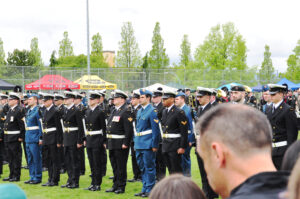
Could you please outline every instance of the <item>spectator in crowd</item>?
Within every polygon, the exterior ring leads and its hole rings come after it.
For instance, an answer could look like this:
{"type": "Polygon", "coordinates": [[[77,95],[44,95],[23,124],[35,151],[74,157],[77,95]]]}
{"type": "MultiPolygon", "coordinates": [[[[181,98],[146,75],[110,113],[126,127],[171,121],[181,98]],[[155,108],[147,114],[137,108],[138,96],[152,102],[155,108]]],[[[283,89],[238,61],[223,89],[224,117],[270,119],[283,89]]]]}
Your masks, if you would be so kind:
{"type": "Polygon", "coordinates": [[[299,140],[295,142],[287,149],[287,151],[285,153],[282,164],[281,169],[281,170],[292,171],[293,168],[300,156],[300,140],[299,140]]]}
{"type": "Polygon", "coordinates": [[[251,107],[240,104],[222,104],[206,112],[200,119],[196,128],[201,137],[197,139],[197,150],[204,162],[204,166],[206,170],[209,183],[213,189],[223,198],[237,199],[254,198],[259,199],[278,198],[280,193],[286,189],[289,173],[285,171],[277,171],[272,161],[271,155],[272,131],[267,118],[263,113],[251,107]]]}
{"type": "Polygon", "coordinates": [[[293,170],[292,171],[288,185],[288,191],[287,198],[290,199],[299,199],[300,197],[300,160],[299,158],[295,165],[293,170]]]}
{"type": "Polygon", "coordinates": [[[151,192],[150,197],[150,199],[205,199],[204,193],[202,191],[190,178],[179,174],[175,174],[165,178],[157,183],[151,192]]]}

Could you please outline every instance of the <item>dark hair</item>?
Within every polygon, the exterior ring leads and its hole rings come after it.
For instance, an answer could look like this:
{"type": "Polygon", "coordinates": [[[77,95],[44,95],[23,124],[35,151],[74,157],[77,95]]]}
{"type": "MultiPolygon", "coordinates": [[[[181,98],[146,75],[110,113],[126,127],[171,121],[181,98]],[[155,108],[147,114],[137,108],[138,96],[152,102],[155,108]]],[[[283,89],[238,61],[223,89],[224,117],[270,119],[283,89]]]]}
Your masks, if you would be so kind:
{"type": "Polygon", "coordinates": [[[205,196],[201,189],[189,178],[182,175],[176,174],[175,174],[165,178],[155,185],[155,186],[151,192],[149,199],[173,199],[175,198],[178,199],[205,199],[205,196]]]}
{"type": "Polygon", "coordinates": [[[220,140],[237,153],[244,154],[250,154],[254,152],[259,152],[263,149],[267,147],[271,151],[272,130],[270,126],[269,122],[267,118],[264,114],[257,110],[249,106],[238,104],[221,104],[216,106],[208,111],[202,116],[201,116],[196,128],[201,137],[201,139],[205,144],[209,144],[215,140],[220,140]]]}
{"type": "Polygon", "coordinates": [[[300,140],[299,140],[295,142],[287,149],[287,150],[284,155],[283,161],[282,163],[281,170],[291,171],[296,163],[300,156],[300,140]]]}

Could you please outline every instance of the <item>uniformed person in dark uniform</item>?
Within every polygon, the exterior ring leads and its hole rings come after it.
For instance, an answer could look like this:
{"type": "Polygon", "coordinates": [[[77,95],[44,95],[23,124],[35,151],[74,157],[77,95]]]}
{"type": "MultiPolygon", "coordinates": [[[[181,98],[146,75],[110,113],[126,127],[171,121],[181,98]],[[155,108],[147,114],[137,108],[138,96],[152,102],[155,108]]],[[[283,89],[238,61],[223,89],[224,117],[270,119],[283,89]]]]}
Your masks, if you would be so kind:
{"type": "Polygon", "coordinates": [[[91,185],[86,189],[92,191],[100,191],[102,182],[102,171],[101,166],[103,163],[103,156],[98,154],[103,154],[102,150],[106,150],[106,130],[105,115],[102,109],[98,105],[100,98],[100,94],[96,92],[89,92],[89,108],[86,110],[84,122],[85,126],[86,145],[89,162],[90,164],[92,181],[91,185]]]}
{"type": "Polygon", "coordinates": [[[185,88],[184,90],[185,96],[186,94],[185,100],[185,104],[189,105],[191,108],[195,108],[196,106],[196,101],[195,97],[191,94],[191,89],[189,88],[185,88]]]}
{"type": "Polygon", "coordinates": [[[183,173],[182,164],[182,159],[181,155],[185,153],[185,149],[188,145],[188,123],[187,118],[184,111],[179,109],[175,106],[174,101],[176,93],[172,91],[164,91],[163,98],[163,104],[165,108],[162,115],[162,119],[161,123],[163,135],[162,133],[162,148],[163,158],[168,169],[170,174],[177,173],[183,173]]]}
{"type": "MultiPolygon", "coordinates": [[[[64,106],[63,101],[64,103],[64,99],[63,95],[58,94],[54,94],[54,103],[57,110],[59,114],[59,119],[63,119],[62,118],[65,112],[66,107],[64,106]]],[[[65,173],[66,169],[65,162],[64,153],[64,149],[63,144],[62,146],[58,148],[59,163],[60,167],[60,173],[65,173]]]]}
{"type": "Polygon", "coordinates": [[[127,106],[126,102],[126,98],[128,98],[127,94],[122,91],[116,90],[114,94],[114,100],[115,108],[112,112],[108,120],[107,127],[107,147],[109,150],[109,156],[113,171],[114,177],[113,181],[113,185],[111,189],[106,190],[106,192],[113,192],[117,194],[124,193],[127,179],[127,163],[129,151],[130,144],[133,134],[133,124],[132,126],[133,119],[131,111],[127,106]]]}
{"type": "Polygon", "coordinates": [[[215,89],[210,89],[212,90],[211,99],[210,97],[210,102],[212,106],[215,106],[219,104],[217,100],[217,90],[215,89]]]}
{"type": "Polygon", "coordinates": [[[41,138],[42,145],[44,149],[45,160],[46,160],[48,171],[48,179],[47,183],[46,183],[41,186],[57,186],[60,179],[60,163],[59,148],[62,148],[63,135],[62,132],[62,125],[61,125],[59,112],[56,108],[54,104],[53,105],[54,96],[50,94],[46,94],[44,97],[44,102],[45,112],[41,123],[43,128],[42,129],[43,134],[41,138]]]}
{"type": "Polygon", "coordinates": [[[66,185],[62,185],[62,188],[66,187],[71,189],[79,187],[80,169],[79,154],[79,148],[83,147],[84,130],[83,129],[83,117],[80,110],[76,108],[74,104],[75,94],[69,91],[65,91],[65,104],[66,106],[65,113],[63,116],[63,140],[65,160],[68,176],[68,180],[66,185]]]}
{"type": "Polygon", "coordinates": [[[246,99],[245,98],[245,87],[242,85],[232,85],[231,88],[231,92],[233,103],[237,104],[237,103],[241,104],[245,104],[251,106],[255,108],[256,106],[253,104],[249,102],[248,103],[246,99]]]}
{"type": "MultiPolygon", "coordinates": [[[[74,103],[76,107],[77,108],[78,108],[81,113],[82,116],[84,116],[87,109],[83,104],[82,102],[83,96],[84,95],[77,93],[79,92],[73,92],[76,94],[75,98],[74,103]]],[[[80,175],[84,175],[85,173],[85,153],[84,146],[80,148],[79,147],[79,152],[80,168],[80,175]]]]}
{"type": "Polygon", "coordinates": [[[271,125],[273,131],[272,148],[272,159],[275,166],[279,171],[281,166],[284,154],[287,149],[293,142],[297,140],[298,133],[296,115],[294,109],[292,108],[283,101],[284,92],[286,92],[286,87],[281,85],[269,84],[270,93],[271,97],[271,100],[273,104],[272,111],[269,111],[267,115],[271,125]]]}
{"type": "MultiPolygon", "coordinates": [[[[42,118],[44,113],[46,109],[44,106],[44,100],[43,102],[44,94],[45,94],[47,93],[39,92],[38,91],[38,96],[39,96],[38,100],[39,112],[40,117],[42,118]]],[[[47,164],[45,159],[46,155],[44,154],[45,152],[43,147],[42,149],[42,161],[43,171],[47,171],[48,167],[47,169],[47,164]]]]}
{"type": "MultiPolygon", "coordinates": [[[[128,180],[128,182],[132,182],[141,181],[142,178],[140,169],[139,168],[137,162],[136,155],[134,147],[134,142],[132,139],[130,147],[132,160],[132,168],[134,176],[133,179],[128,180]]],[[[131,100],[131,109],[133,114],[134,122],[136,122],[136,118],[138,110],[142,107],[139,103],[140,95],[141,94],[137,91],[134,91],[131,100]]]]}
{"type": "Polygon", "coordinates": [[[0,94],[1,106],[0,113],[0,148],[0,179],[3,172],[3,162],[7,160],[6,155],[6,153],[4,143],[4,130],[3,132],[4,123],[6,119],[6,115],[9,109],[9,107],[7,103],[8,96],[4,94],[0,94]]]}
{"type": "Polygon", "coordinates": [[[24,139],[25,131],[25,127],[24,120],[25,114],[24,110],[19,106],[20,98],[17,93],[11,92],[9,95],[9,101],[8,103],[10,108],[7,114],[6,119],[4,123],[4,140],[7,153],[8,157],[9,167],[10,173],[8,178],[4,178],[3,181],[8,181],[13,182],[20,181],[21,170],[22,154],[22,149],[21,144],[24,139]]]}
{"type": "MultiPolygon", "coordinates": [[[[158,151],[156,153],[156,178],[158,181],[164,178],[166,174],[166,167],[165,163],[163,159],[162,152],[162,138],[160,138],[159,147],[158,151]]],[[[162,88],[159,88],[153,92],[152,100],[153,106],[157,111],[157,114],[158,118],[160,121],[161,123],[162,115],[164,108],[162,101],[162,97],[163,93],[162,88]]]]}
{"type": "MultiPolygon", "coordinates": [[[[197,111],[197,116],[198,120],[202,115],[211,108],[213,107],[211,103],[210,104],[210,99],[214,91],[208,88],[201,87],[197,87],[197,100],[199,104],[198,113],[197,111]]],[[[198,164],[198,165],[201,177],[202,184],[202,188],[207,198],[210,199],[218,198],[218,196],[213,190],[209,184],[207,177],[206,170],[205,172],[204,164],[202,159],[196,151],[195,152],[197,158],[198,164]]]]}

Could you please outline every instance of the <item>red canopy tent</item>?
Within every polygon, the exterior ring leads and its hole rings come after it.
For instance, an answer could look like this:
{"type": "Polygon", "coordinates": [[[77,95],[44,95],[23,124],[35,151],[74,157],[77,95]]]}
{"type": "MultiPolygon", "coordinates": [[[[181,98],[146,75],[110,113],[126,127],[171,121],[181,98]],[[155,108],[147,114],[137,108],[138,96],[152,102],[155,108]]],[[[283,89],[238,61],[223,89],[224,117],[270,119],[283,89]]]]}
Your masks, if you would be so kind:
{"type": "Polygon", "coordinates": [[[71,89],[80,89],[80,85],[69,80],[59,75],[45,75],[40,79],[33,82],[29,84],[25,85],[25,89],[28,90],[63,90],[68,88],[71,89]]]}

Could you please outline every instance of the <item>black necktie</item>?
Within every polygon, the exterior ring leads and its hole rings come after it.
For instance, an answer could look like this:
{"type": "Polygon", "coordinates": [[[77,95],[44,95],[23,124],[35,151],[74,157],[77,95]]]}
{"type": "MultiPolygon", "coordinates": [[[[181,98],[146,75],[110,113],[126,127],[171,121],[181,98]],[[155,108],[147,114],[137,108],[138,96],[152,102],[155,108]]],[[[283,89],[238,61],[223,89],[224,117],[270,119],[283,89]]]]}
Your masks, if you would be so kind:
{"type": "Polygon", "coordinates": [[[276,112],[275,111],[275,106],[273,106],[272,113],[276,112]]]}

